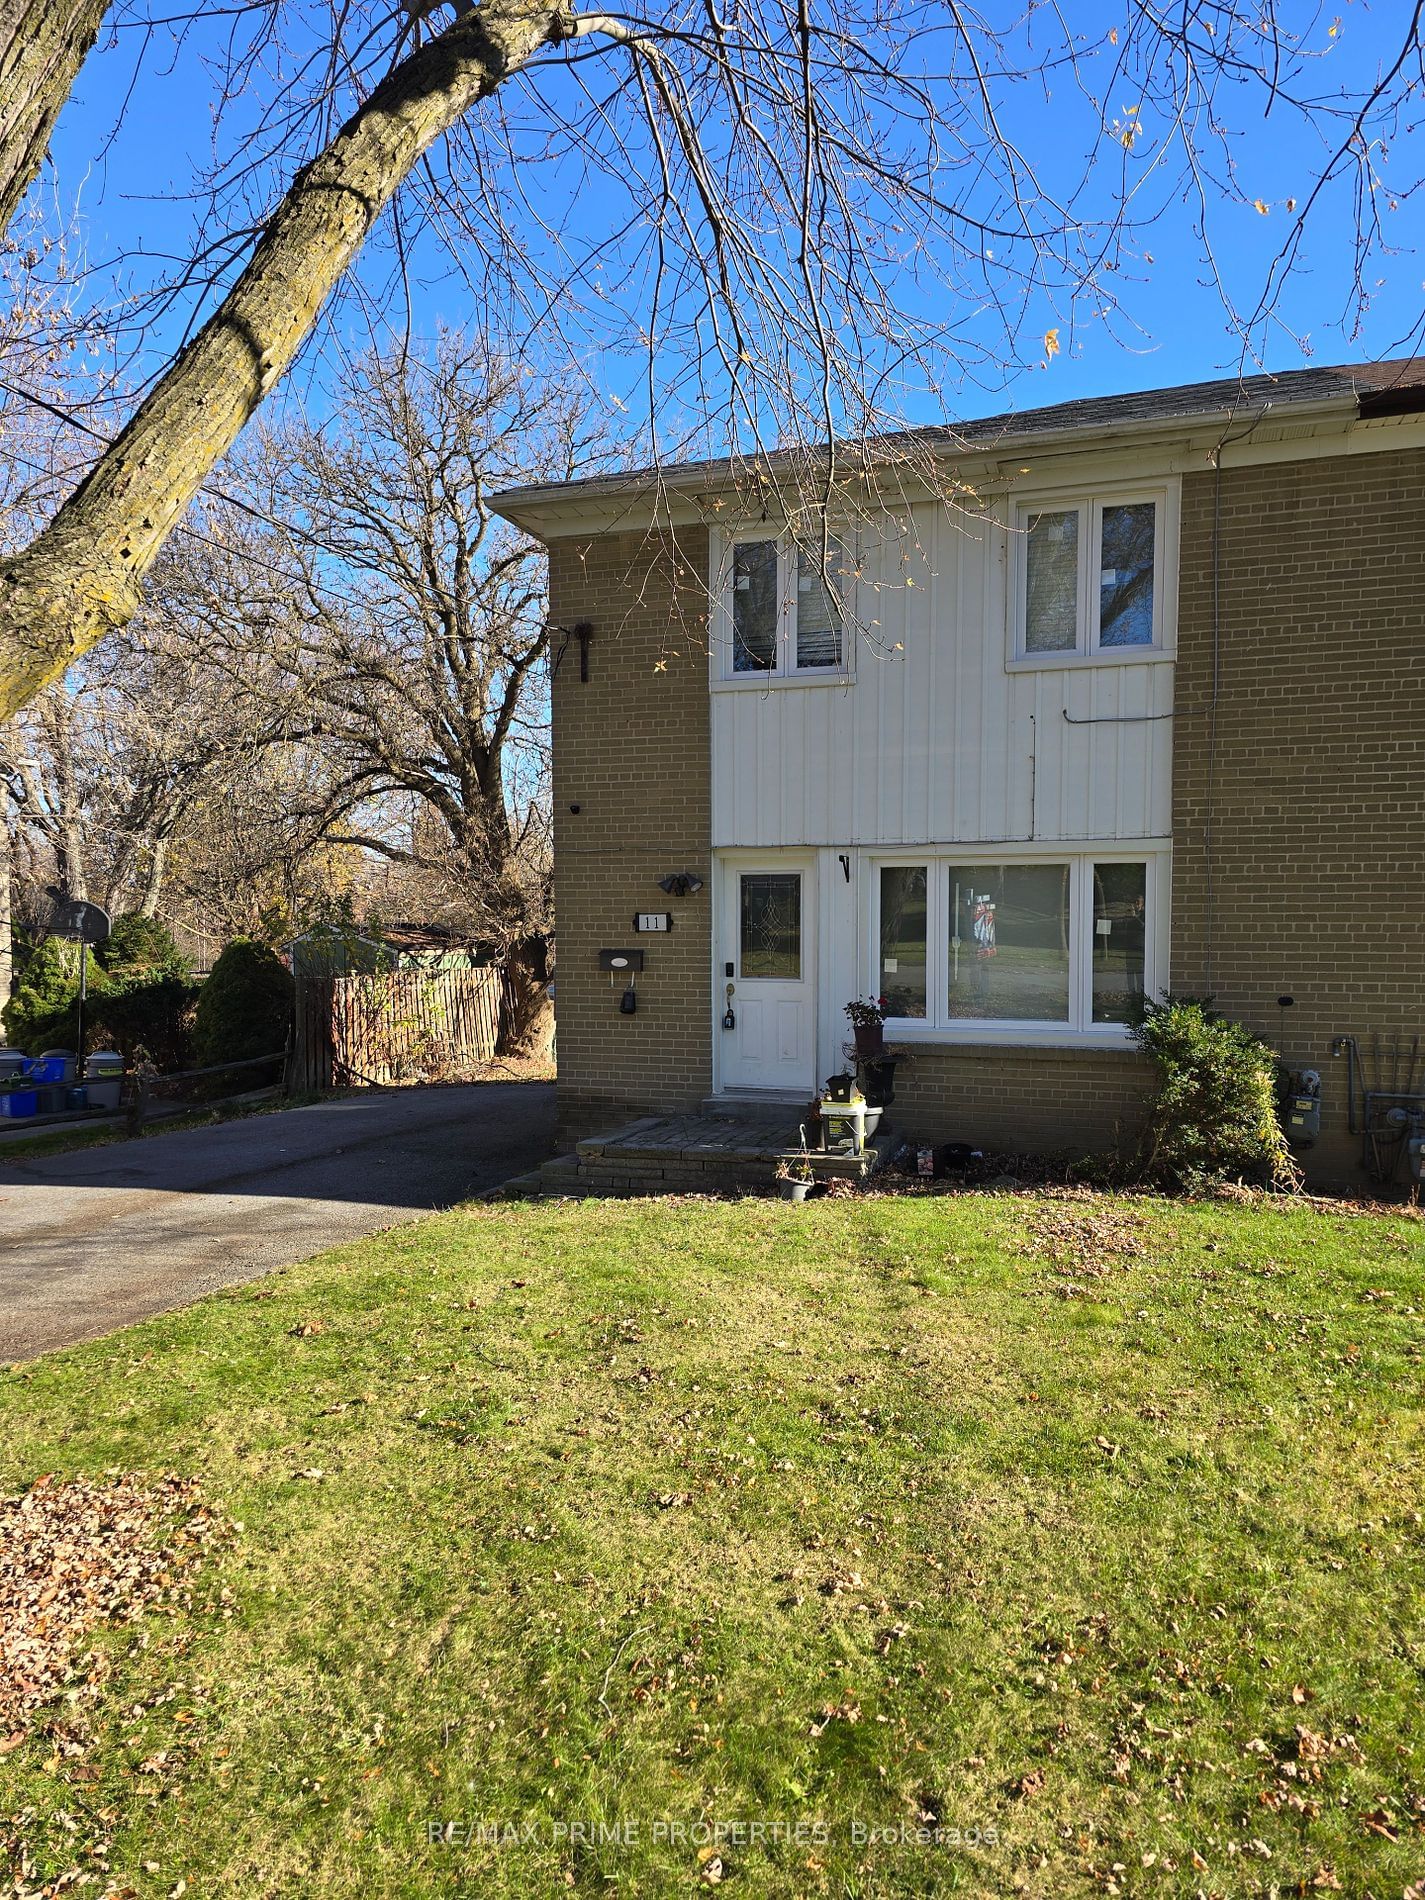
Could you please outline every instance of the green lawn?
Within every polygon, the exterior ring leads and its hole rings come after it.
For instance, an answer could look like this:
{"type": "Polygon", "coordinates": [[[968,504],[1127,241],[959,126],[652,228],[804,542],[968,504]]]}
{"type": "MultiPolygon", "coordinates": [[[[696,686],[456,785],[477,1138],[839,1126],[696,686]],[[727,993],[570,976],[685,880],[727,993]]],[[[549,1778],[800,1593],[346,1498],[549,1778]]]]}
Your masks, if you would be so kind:
{"type": "Polygon", "coordinates": [[[0,1829],[34,1892],[77,1866],[97,1876],[81,1893],[215,1895],[678,1895],[719,1883],[747,1895],[1280,1894],[1327,1890],[1397,1899],[1425,1873],[1425,1556],[1422,1407],[1425,1229],[1418,1220],[1300,1207],[979,1194],[959,1198],[478,1206],[405,1228],[0,1379],[0,1489],[114,1468],[192,1475],[243,1530],[201,1565],[191,1604],[99,1636],[110,1673],[96,1699],[60,1706],[0,1762],[0,1829]]]}

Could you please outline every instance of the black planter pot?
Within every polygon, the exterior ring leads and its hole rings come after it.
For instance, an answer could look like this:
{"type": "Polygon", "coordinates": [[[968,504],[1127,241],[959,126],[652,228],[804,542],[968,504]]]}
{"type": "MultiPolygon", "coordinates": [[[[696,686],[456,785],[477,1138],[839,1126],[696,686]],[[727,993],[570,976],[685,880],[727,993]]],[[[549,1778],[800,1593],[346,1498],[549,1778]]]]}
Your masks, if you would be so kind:
{"type": "Polygon", "coordinates": [[[876,1055],[884,1050],[884,1026],[878,1023],[853,1025],[854,1044],[858,1057],[870,1057],[876,1055]]]}
{"type": "Polygon", "coordinates": [[[862,1090],[868,1104],[872,1106],[885,1107],[895,1100],[894,1089],[895,1071],[899,1057],[870,1054],[862,1057],[858,1063],[858,1072],[862,1090]]]}

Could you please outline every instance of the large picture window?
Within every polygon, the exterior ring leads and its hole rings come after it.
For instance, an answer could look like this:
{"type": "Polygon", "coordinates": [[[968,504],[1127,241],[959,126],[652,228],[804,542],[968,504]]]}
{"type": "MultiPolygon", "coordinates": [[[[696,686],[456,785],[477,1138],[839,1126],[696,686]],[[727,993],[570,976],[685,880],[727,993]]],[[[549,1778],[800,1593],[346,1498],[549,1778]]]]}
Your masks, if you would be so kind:
{"type": "Polygon", "coordinates": [[[1070,944],[1069,864],[960,864],[948,866],[950,965],[946,1012],[950,1020],[1069,1022],[1070,944]]]}
{"type": "Polygon", "coordinates": [[[856,576],[848,539],[835,536],[802,541],[787,532],[776,535],[765,532],[727,535],[713,580],[720,616],[718,677],[731,681],[845,678],[849,664],[848,628],[856,576]]]}
{"type": "Polygon", "coordinates": [[[1011,861],[949,853],[915,862],[879,863],[873,882],[876,983],[888,1002],[888,1018],[910,1030],[941,1028],[958,1035],[978,1032],[1018,1036],[1111,1033],[1135,1022],[1156,981],[1156,892],[1166,886],[1166,859],[1155,855],[1079,854],[1011,861]]]}
{"type": "Polygon", "coordinates": [[[1092,656],[1164,646],[1163,616],[1166,494],[1146,493],[1091,497],[1044,504],[1018,503],[1012,521],[1014,655],[1024,661],[1092,656]]]}

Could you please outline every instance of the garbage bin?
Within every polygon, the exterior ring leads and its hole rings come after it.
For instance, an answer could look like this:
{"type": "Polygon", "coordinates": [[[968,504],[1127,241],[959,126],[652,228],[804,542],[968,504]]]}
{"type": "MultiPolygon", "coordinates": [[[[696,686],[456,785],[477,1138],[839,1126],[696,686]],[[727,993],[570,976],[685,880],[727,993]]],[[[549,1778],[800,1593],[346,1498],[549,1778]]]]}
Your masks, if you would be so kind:
{"type": "Polygon", "coordinates": [[[85,1085],[89,1107],[116,1110],[120,1107],[123,1072],[123,1059],[116,1051],[97,1051],[87,1058],[85,1064],[85,1085]]]}
{"type": "Polygon", "coordinates": [[[75,1079],[77,1064],[76,1051],[56,1048],[44,1051],[40,1056],[27,1062],[24,1070],[25,1080],[38,1085],[63,1084],[72,1083],[75,1079]]]}
{"type": "Polygon", "coordinates": [[[27,1059],[21,1050],[5,1048],[0,1050],[0,1086],[11,1080],[20,1077],[27,1059]]]}

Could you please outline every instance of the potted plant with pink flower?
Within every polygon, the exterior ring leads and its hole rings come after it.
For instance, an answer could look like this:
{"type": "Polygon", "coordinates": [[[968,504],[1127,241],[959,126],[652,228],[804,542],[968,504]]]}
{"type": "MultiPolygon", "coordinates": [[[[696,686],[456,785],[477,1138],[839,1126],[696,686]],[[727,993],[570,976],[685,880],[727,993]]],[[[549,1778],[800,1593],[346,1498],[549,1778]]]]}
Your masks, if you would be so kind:
{"type": "Polygon", "coordinates": [[[888,1008],[888,1000],[884,995],[870,999],[856,999],[845,1005],[845,1012],[852,1025],[855,1048],[859,1056],[874,1055],[884,1050],[884,1024],[888,1008]]]}

